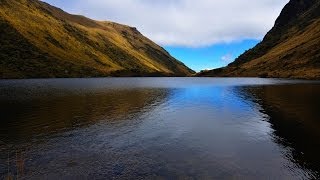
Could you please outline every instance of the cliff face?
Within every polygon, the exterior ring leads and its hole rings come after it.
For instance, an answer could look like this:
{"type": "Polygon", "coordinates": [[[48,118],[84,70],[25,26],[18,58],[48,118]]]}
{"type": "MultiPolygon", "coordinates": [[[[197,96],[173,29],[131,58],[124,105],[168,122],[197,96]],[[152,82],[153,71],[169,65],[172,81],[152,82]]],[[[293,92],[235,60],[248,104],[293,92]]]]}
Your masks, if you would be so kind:
{"type": "Polygon", "coordinates": [[[291,0],[284,8],[277,19],[273,28],[269,31],[261,42],[253,48],[241,55],[232,63],[227,66],[227,67],[199,73],[198,76],[242,76],[247,77],[251,76],[270,77],[293,78],[316,79],[320,79],[320,0],[291,0]]]}
{"type": "Polygon", "coordinates": [[[186,76],[191,75],[193,71],[177,60],[161,47],[142,35],[136,28],[105,21],[95,21],[82,16],[72,15],[38,0],[0,0],[0,78],[27,78],[60,77],[82,77],[105,76],[186,76]]]}

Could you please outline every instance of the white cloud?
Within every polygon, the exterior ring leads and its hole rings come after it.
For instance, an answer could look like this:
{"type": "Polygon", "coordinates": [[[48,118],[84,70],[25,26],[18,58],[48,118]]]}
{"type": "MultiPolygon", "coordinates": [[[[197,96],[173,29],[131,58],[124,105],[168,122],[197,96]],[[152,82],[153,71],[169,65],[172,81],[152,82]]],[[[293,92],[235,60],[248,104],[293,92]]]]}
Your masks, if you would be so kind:
{"type": "Polygon", "coordinates": [[[227,54],[221,57],[221,60],[223,65],[227,65],[235,60],[234,59],[234,58],[232,54],[230,53],[227,54]]]}
{"type": "Polygon", "coordinates": [[[156,42],[162,45],[195,47],[211,45],[216,43],[237,41],[245,39],[261,39],[264,35],[273,25],[276,18],[283,7],[289,0],[158,0],[67,0],[44,0],[54,5],[57,5],[69,12],[78,14],[82,14],[95,19],[104,20],[110,20],[136,27],[145,35],[156,42]]]}

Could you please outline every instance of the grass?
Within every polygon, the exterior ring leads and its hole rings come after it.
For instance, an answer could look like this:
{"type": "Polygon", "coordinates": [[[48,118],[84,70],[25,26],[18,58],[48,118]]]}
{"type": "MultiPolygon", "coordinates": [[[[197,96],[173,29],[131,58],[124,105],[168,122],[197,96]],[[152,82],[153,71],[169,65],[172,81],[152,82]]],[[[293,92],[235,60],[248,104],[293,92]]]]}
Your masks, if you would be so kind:
{"type": "Polygon", "coordinates": [[[239,56],[236,61],[230,64],[225,68],[200,73],[199,76],[226,76],[265,77],[299,78],[306,79],[320,79],[320,13],[320,1],[311,0],[315,2],[304,3],[304,1],[293,1],[285,7],[277,21],[275,26],[264,38],[258,45],[239,56]],[[295,8],[296,4],[293,3],[299,3],[299,8],[295,8]]]}
{"type": "Polygon", "coordinates": [[[68,14],[59,9],[37,0],[18,0],[14,1],[4,0],[0,2],[0,20],[1,34],[1,43],[0,56],[1,60],[0,71],[0,77],[5,78],[48,77],[78,77],[105,76],[112,75],[118,72],[131,72],[130,74],[156,74],[185,76],[194,73],[189,68],[169,55],[164,49],[145,37],[139,32],[135,28],[111,22],[107,22],[95,21],[82,16],[68,14]],[[18,55],[11,56],[13,53],[18,55]]]}

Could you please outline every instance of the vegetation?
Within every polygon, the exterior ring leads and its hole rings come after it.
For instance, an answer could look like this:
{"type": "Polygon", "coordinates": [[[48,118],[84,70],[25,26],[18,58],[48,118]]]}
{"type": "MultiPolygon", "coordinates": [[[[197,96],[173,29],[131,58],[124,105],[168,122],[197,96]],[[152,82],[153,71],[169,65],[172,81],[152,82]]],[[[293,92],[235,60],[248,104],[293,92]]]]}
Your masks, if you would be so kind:
{"type": "Polygon", "coordinates": [[[296,78],[313,79],[320,79],[320,0],[291,0],[285,7],[276,21],[275,25],[258,45],[238,57],[235,61],[224,68],[198,74],[200,76],[248,76],[271,77],[296,78]]]}
{"type": "Polygon", "coordinates": [[[168,52],[145,37],[134,28],[116,23],[95,21],[82,16],[75,15],[71,15],[59,9],[37,0],[1,0],[0,5],[0,72],[0,78],[29,78],[52,77],[74,77],[113,76],[142,76],[146,75],[169,76],[186,76],[190,75],[194,72],[177,60],[170,56],[168,52]]]}

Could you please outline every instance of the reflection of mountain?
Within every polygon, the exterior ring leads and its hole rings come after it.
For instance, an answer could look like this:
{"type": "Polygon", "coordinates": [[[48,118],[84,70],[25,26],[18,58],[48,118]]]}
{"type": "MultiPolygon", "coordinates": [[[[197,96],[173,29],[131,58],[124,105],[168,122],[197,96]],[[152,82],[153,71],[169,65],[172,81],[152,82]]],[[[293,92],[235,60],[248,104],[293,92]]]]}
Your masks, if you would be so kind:
{"type": "Polygon", "coordinates": [[[265,86],[263,87],[244,87],[238,92],[245,97],[245,98],[257,103],[263,107],[263,113],[268,114],[270,118],[269,120],[274,131],[274,141],[290,150],[291,154],[285,154],[289,159],[303,167],[316,172],[316,176],[320,177],[320,140],[320,120],[319,122],[320,113],[319,109],[320,105],[320,85],[302,85],[265,86]]]}
{"type": "Polygon", "coordinates": [[[154,104],[162,102],[166,97],[168,92],[164,90],[153,90],[143,89],[133,90],[108,90],[105,92],[97,93],[71,94],[63,96],[55,95],[48,97],[47,96],[25,101],[5,100],[0,101],[1,105],[0,140],[6,139],[6,141],[27,139],[33,136],[58,132],[94,123],[98,121],[104,121],[111,122],[129,120],[133,117],[136,119],[155,106],[154,104]]]}

